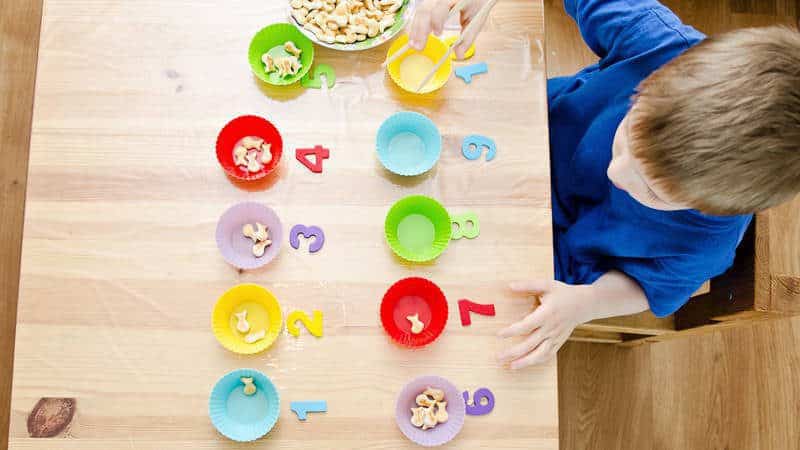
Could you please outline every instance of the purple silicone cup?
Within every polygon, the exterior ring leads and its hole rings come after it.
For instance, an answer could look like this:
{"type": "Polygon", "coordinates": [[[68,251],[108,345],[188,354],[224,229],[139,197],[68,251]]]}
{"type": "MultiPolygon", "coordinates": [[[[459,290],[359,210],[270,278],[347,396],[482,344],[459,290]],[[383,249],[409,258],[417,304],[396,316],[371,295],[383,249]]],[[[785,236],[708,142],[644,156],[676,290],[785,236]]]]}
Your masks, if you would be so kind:
{"type": "Polygon", "coordinates": [[[410,440],[422,446],[433,447],[442,445],[452,440],[459,433],[463,426],[466,412],[462,394],[455,385],[446,379],[438,376],[421,376],[411,381],[403,388],[398,396],[396,406],[396,421],[403,434],[410,440]],[[448,421],[428,430],[423,430],[412,425],[410,421],[412,415],[411,408],[417,407],[415,400],[417,396],[429,387],[445,390],[445,399],[447,403],[448,421]]]}
{"type": "Polygon", "coordinates": [[[230,264],[241,269],[255,269],[266,265],[278,255],[283,241],[283,231],[281,222],[274,210],[262,204],[253,202],[243,202],[233,206],[224,213],[219,220],[216,231],[216,237],[217,245],[224,259],[230,264]],[[272,244],[266,248],[265,253],[260,257],[255,257],[252,252],[253,241],[242,234],[242,228],[245,224],[249,223],[255,226],[256,221],[267,227],[272,244]]]}

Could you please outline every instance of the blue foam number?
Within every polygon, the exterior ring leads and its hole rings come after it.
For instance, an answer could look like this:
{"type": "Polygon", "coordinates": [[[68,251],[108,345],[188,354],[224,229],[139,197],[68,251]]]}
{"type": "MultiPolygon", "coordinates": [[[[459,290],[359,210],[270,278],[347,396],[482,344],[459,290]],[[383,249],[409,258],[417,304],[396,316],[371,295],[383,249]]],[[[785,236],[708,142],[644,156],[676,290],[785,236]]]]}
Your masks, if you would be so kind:
{"type": "Polygon", "coordinates": [[[471,83],[473,75],[476,75],[486,73],[488,72],[488,66],[485,62],[460,67],[456,68],[455,72],[456,76],[463,79],[467,84],[471,83]]]}
{"type": "Polygon", "coordinates": [[[483,152],[484,147],[486,150],[486,161],[490,161],[495,158],[497,150],[495,142],[491,139],[482,135],[470,135],[465,137],[462,143],[462,154],[469,160],[477,160],[483,152]]]}
{"type": "Polygon", "coordinates": [[[494,409],[495,403],[495,399],[493,393],[487,388],[480,388],[473,393],[473,402],[470,404],[469,397],[469,391],[464,391],[462,395],[466,406],[466,414],[476,416],[489,414],[494,409]],[[483,403],[484,399],[487,400],[485,404],[483,403]]]}
{"type": "Polygon", "coordinates": [[[301,79],[301,86],[308,88],[320,89],[322,85],[321,75],[325,75],[326,82],[329,89],[334,86],[336,79],[335,72],[331,66],[324,64],[318,64],[301,79]]]}
{"type": "Polygon", "coordinates": [[[307,413],[311,412],[318,413],[322,413],[327,412],[327,403],[324,399],[320,401],[295,401],[290,403],[290,409],[295,412],[299,420],[303,421],[307,420],[307,413]]]}

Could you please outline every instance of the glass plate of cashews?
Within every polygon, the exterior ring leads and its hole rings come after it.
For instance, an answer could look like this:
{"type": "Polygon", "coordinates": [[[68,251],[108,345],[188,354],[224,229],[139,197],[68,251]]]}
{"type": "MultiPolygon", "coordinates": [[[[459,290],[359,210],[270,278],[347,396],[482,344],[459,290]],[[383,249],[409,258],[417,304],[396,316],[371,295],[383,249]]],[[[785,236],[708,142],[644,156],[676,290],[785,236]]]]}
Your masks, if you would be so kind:
{"type": "Polygon", "coordinates": [[[290,19],[302,33],[318,45],[340,51],[357,51],[371,49],[389,41],[399,33],[411,21],[416,0],[289,0],[289,13],[290,19]]]}

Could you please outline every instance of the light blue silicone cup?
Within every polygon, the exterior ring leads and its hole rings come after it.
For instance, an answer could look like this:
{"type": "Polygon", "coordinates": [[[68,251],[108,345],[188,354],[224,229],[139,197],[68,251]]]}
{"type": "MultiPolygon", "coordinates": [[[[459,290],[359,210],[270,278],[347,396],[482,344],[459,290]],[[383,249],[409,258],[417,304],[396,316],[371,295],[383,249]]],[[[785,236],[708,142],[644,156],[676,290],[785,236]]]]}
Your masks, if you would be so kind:
{"type": "Polygon", "coordinates": [[[414,112],[403,111],[394,114],[385,120],[379,129],[377,134],[376,143],[379,160],[387,170],[402,176],[415,176],[426,172],[432,168],[440,158],[442,143],[442,138],[435,124],[425,115],[414,112]]]}
{"type": "Polygon", "coordinates": [[[266,375],[254,369],[237,369],[223,376],[216,384],[211,393],[209,401],[209,413],[212,423],[221,434],[234,441],[245,442],[253,441],[260,438],[269,432],[277,422],[280,411],[280,402],[279,395],[274,385],[266,375]],[[257,390],[255,394],[248,396],[244,394],[244,384],[240,381],[240,377],[252,377],[257,390]]]}

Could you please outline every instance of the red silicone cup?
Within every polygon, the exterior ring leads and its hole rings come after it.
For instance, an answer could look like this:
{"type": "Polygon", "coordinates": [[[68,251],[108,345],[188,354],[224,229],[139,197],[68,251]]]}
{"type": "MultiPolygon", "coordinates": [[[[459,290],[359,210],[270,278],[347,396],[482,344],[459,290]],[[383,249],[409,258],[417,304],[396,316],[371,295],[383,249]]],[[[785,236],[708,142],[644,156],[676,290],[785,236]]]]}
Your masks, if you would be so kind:
{"type": "Polygon", "coordinates": [[[274,170],[279,163],[282,155],[282,138],[276,127],[270,121],[258,116],[249,115],[238,117],[227,123],[219,133],[216,143],[216,152],[217,158],[224,171],[230,176],[238,180],[249,181],[261,179],[274,170]],[[233,153],[235,145],[245,136],[258,136],[271,145],[270,151],[272,155],[271,161],[263,166],[260,171],[252,173],[235,166],[233,153]]]}
{"type": "Polygon", "coordinates": [[[444,329],[448,318],[448,307],[446,299],[440,288],[435,284],[427,279],[416,277],[401,279],[391,286],[384,295],[381,305],[380,312],[382,325],[389,336],[399,344],[409,347],[422,347],[436,340],[444,329]],[[419,314],[419,319],[425,326],[421,333],[415,335],[411,331],[411,324],[406,316],[419,314]]]}

